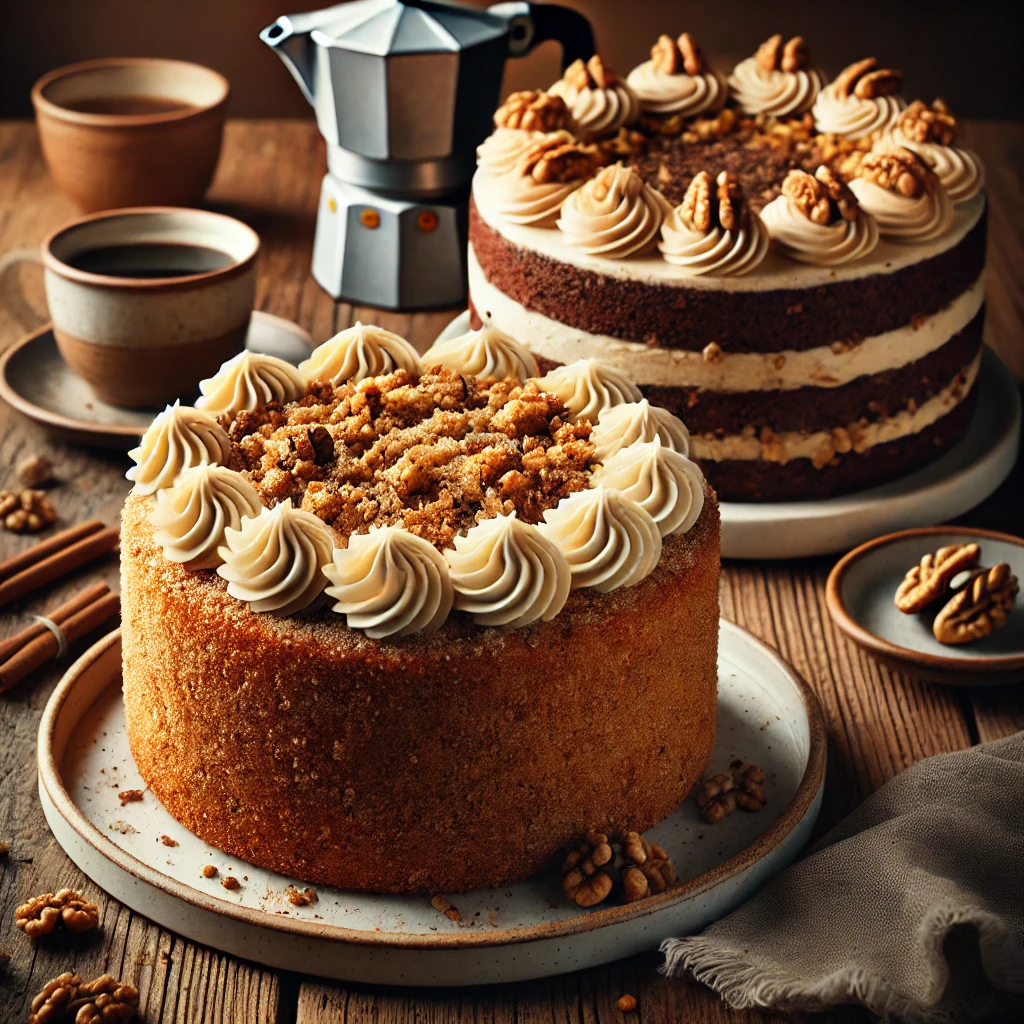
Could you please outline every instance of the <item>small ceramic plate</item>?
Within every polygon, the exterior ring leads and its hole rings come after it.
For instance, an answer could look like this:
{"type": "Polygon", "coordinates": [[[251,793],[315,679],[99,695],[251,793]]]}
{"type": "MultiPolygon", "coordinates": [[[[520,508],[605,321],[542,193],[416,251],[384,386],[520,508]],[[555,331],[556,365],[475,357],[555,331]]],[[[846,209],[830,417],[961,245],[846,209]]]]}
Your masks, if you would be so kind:
{"type": "Polygon", "coordinates": [[[302,882],[245,864],[202,842],[176,822],[150,793],[121,807],[119,791],[145,788],[129,752],[121,693],[121,647],[119,630],[99,641],[69,669],[49,701],[40,726],[38,753],[40,799],[50,828],[71,859],[96,883],[132,909],[180,935],[269,966],[347,980],[404,985],[460,985],[520,980],[562,973],[655,949],[664,938],[694,932],[734,908],[796,857],[808,839],[820,806],[827,745],[820,709],[810,689],[780,656],[737,626],[720,623],[718,734],[710,771],[720,771],[738,757],[765,768],[767,807],[751,815],[738,810],[713,827],[702,821],[692,798],[647,835],[670,850],[682,884],[636,904],[584,911],[567,902],[555,876],[449,896],[462,919],[450,921],[426,896],[361,893],[318,887],[318,902],[303,908],[288,903],[285,887],[302,882]],[[229,873],[242,883],[237,891],[224,890],[219,880],[229,873]],[[204,879],[200,869],[209,863],[219,868],[220,878],[204,879]]]}
{"type": "MultiPolygon", "coordinates": [[[[0,357],[0,396],[30,419],[70,440],[100,446],[127,449],[135,445],[159,410],[132,410],[110,405],[97,398],[90,386],[70,370],[61,356],[49,324],[12,344],[0,357]]],[[[309,334],[293,322],[262,311],[254,311],[245,345],[250,351],[271,354],[295,363],[307,357],[314,344],[309,334]]],[[[195,396],[182,396],[183,400],[191,401],[195,396]]]]}
{"type": "Polygon", "coordinates": [[[956,685],[1008,683],[1024,679],[1024,601],[1019,596],[1004,626],[979,642],[956,646],[940,644],[932,634],[932,621],[942,602],[917,615],[902,614],[894,605],[894,595],[905,574],[925,555],[949,544],[976,542],[981,546],[981,565],[989,566],[1006,561],[1018,579],[1024,579],[1024,539],[1007,534],[965,527],[931,527],[888,534],[853,549],[836,564],[826,582],[826,600],[835,625],[860,646],[894,668],[933,681],[956,685]]]}
{"type": "MultiPolygon", "coordinates": [[[[994,492],[1010,473],[1016,461],[1021,425],[1021,402],[1015,379],[996,354],[986,347],[976,385],[979,390],[978,406],[966,436],[958,444],[923,469],[882,486],[824,500],[780,503],[720,503],[722,557],[742,559],[786,559],[836,553],[884,532],[948,521],[967,512],[994,492]]],[[[464,333],[471,328],[468,310],[454,319],[439,337],[441,341],[464,333]]]]}

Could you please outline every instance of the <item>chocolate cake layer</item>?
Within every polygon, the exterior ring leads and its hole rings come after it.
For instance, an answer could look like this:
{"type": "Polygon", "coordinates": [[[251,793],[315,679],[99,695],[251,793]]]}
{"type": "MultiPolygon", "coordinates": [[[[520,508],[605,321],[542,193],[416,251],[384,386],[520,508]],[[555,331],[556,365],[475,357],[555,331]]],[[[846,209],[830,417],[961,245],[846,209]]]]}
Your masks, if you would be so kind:
{"type": "Polygon", "coordinates": [[[873,447],[862,453],[851,452],[836,456],[832,464],[816,470],[810,459],[801,458],[782,463],[759,460],[696,460],[721,501],[746,502],[817,500],[879,485],[907,475],[928,465],[964,436],[977,401],[977,388],[973,388],[969,394],[946,415],[918,433],[873,447]]]}
{"type": "Polygon", "coordinates": [[[726,352],[774,352],[809,349],[838,341],[859,340],[906,326],[918,318],[940,312],[977,280],[984,267],[987,211],[957,245],[936,256],[889,273],[881,273],[813,288],[747,291],[686,288],[612,277],[568,264],[510,242],[485,221],[472,201],[470,211],[470,243],[488,282],[523,306],[581,331],[664,347],[699,351],[714,341],[726,352]]]}
{"type": "Polygon", "coordinates": [[[767,426],[776,431],[808,432],[830,428],[866,417],[870,420],[891,416],[912,401],[921,404],[945,386],[961,370],[973,361],[982,344],[983,313],[979,313],[964,330],[955,335],[939,349],[898,369],[861,377],[848,384],[837,387],[803,387],[787,390],[724,392],[685,387],[641,386],[641,390],[652,403],[667,408],[685,422],[691,433],[735,434],[742,426],[767,426]]]}

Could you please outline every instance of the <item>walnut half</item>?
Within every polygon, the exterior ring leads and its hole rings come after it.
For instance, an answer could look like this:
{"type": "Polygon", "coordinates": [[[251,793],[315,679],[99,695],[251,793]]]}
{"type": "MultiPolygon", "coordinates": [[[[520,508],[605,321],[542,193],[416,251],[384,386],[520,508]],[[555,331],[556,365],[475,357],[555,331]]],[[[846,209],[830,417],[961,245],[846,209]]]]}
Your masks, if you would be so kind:
{"type": "Polygon", "coordinates": [[[700,74],[705,70],[706,64],[702,51],[690,33],[682,33],[676,41],[664,33],[660,36],[651,51],[651,60],[656,68],[667,74],[673,75],[684,73],[693,76],[700,74]]]}
{"type": "Polygon", "coordinates": [[[809,62],[809,52],[803,36],[795,36],[786,41],[781,34],[775,34],[763,43],[755,53],[755,62],[765,73],[780,70],[787,73],[793,73],[805,69],[809,62]]]}
{"type": "Polygon", "coordinates": [[[494,114],[494,126],[531,131],[552,132],[573,127],[572,117],[563,99],[559,96],[534,90],[512,92],[494,114]]]}
{"type": "Polygon", "coordinates": [[[48,893],[34,897],[15,910],[15,924],[31,939],[51,934],[59,924],[71,933],[85,932],[97,926],[99,918],[98,906],[85,900],[78,892],[69,889],[63,889],[55,893],[48,893]]]}
{"type": "Polygon", "coordinates": [[[1007,563],[1002,562],[978,574],[942,608],[933,622],[933,634],[940,643],[951,645],[968,643],[984,638],[1005,623],[1019,590],[1017,578],[1012,574],[1007,563]]]}
{"type": "Polygon", "coordinates": [[[934,172],[914,153],[902,146],[883,151],[869,153],[860,161],[856,171],[856,176],[872,182],[880,187],[908,198],[914,198],[933,193],[937,182],[934,172]]]}
{"type": "Polygon", "coordinates": [[[528,149],[518,162],[517,168],[520,173],[531,176],[538,183],[570,182],[590,177],[606,160],[602,152],[596,145],[585,145],[579,142],[566,130],[547,134],[528,149]]]}
{"type": "Polygon", "coordinates": [[[900,132],[913,143],[932,143],[945,146],[952,146],[956,140],[956,120],[943,101],[937,100],[930,106],[920,100],[916,100],[907,107],[900,117],[897,126],[900,132]]]}
{"type": "Polygon", "coordinates": [[[663,891],[676,881],[674,864],[664,849],[635,832],[627,831],[611,839],[608,832],[592,832],[585,841],[567,855],[563,864],[563,892],[579,906],[586,908],[598,905],[614,893],[624,903],[631,903],[663,891]]]}
{"type": "Polygon", "coordinates": [[[879,68],[877,58],[869,57],[848,66],[835,78],[834,87],[837,97],[847,98],[852,95],[861,99],[870,99],[898,93],[902,84],[902,72],[893,69],[879,68]]]}
{"type": "Polygon", "coordinates": [[[959,573],[976,565],[980,557],[980,545],[973,543],[943,546],[935,554],[926,553],[917,565],[908,570],[895,595],[895,607],[906,614],[915,614],[945,595],[950,582],[959,573]]]}

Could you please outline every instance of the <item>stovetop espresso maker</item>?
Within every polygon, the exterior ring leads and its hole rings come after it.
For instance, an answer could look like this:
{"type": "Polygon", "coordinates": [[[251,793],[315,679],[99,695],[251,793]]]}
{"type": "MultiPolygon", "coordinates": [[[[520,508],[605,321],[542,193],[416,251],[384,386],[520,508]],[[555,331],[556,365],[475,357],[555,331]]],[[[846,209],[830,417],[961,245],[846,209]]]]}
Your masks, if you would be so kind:
{"type": "Polygon", "coordinates": [[[506,56],[523,56],[544,40],[561,43],[564,65],[593,54],[593,35],[588,21],[578,13],[556,5],[513,2],[478,10],[439,0],[356,0],[316,12],[281,17],[259,36],[280,55],[315,111],[318,126],[328,145],[328,171],[322,183],[311,273],[333,297],[386,308],[407,309],[455,305],[466,296],[466,243],[469,184],[475,167],[475,149],[491,131],[506,56]]]}

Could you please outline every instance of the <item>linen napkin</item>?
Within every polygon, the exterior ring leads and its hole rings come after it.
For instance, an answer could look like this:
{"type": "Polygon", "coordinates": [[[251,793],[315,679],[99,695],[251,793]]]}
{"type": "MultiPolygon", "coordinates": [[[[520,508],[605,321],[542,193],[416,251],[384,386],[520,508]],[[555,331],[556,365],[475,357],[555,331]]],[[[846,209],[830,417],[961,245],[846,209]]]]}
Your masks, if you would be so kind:
{"type": "Polygon", "coordinates": [[[665,940],[665,973],[688,972],[717,991],[733,1007],[821,1010],[843,1003],[860,1003],[877,1014],[915,1021],[1024,1021],[1024,731],[1002,740],[920,761],[886,784],[747,903],[697,936],[665,940]]]}

